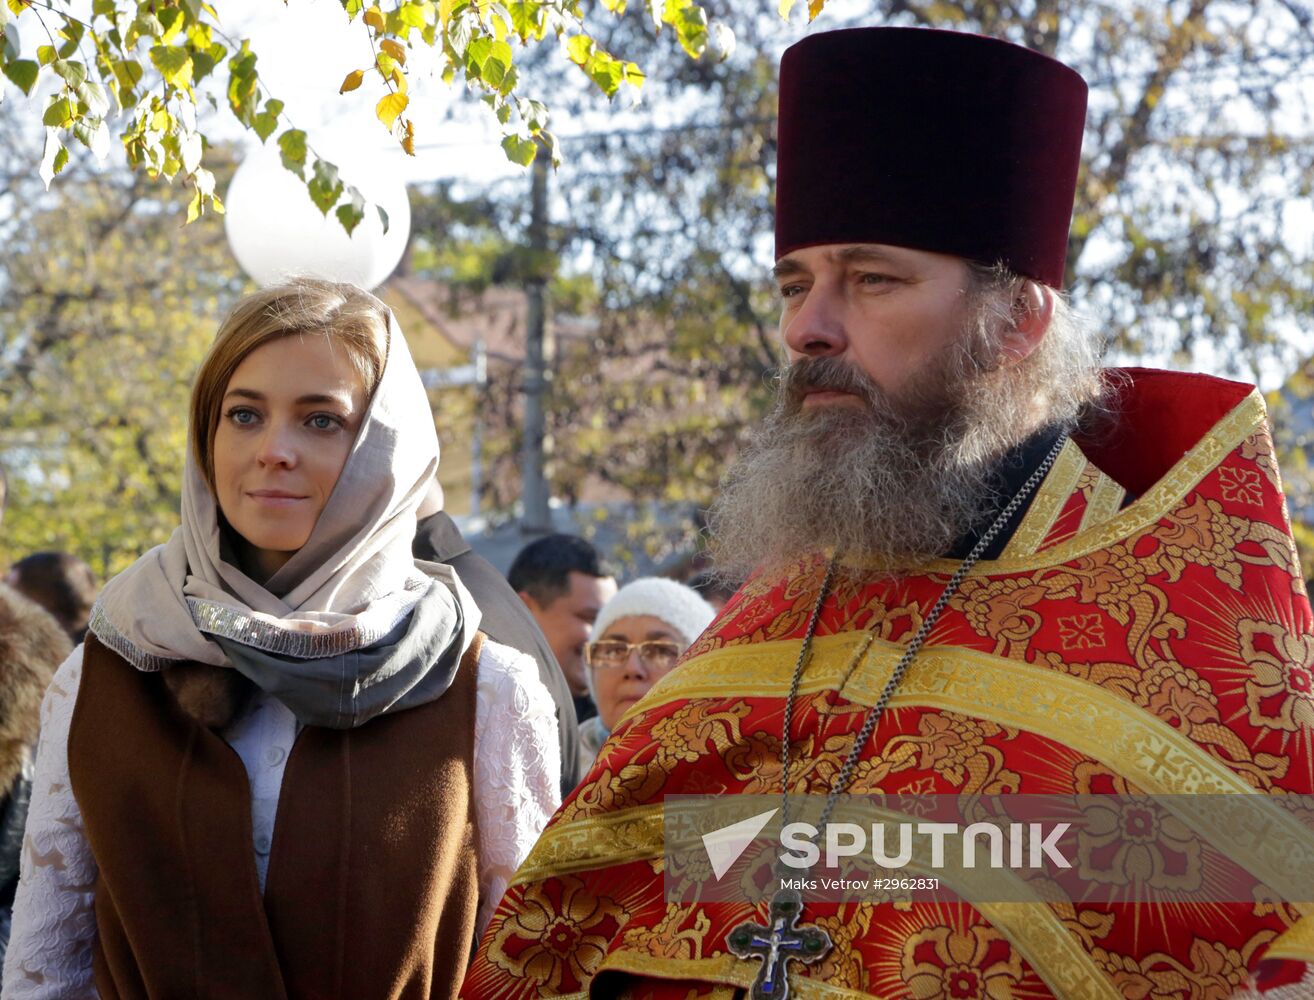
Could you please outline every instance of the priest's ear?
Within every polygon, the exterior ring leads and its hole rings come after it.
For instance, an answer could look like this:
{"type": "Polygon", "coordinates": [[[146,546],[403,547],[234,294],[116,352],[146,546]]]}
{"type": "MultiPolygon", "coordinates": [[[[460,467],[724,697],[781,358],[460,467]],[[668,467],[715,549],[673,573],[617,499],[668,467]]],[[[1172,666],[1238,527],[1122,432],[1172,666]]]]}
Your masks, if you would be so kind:
{"type": "Polygon", "coordinates": [[[1047,331],[1055,311],[1054,293],[1049,287],[1030,279],[1025,279],[1018,285],[1010,311],[1011,322],[1000,338],[999,349],[1000,364],[1006,366],[1015,364],[1025,359],[1038,347],[1047,331]]]}

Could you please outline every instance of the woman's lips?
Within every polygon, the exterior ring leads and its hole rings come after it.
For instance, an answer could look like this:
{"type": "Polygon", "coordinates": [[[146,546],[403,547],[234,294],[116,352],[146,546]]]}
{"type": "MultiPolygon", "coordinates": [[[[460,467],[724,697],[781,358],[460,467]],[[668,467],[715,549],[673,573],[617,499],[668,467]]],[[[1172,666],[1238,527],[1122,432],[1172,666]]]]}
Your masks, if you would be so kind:
{"type": "Polygon", "coordinates": [[[280,491],[249,491],[246,496],[259,505],[276,508],[293,506],[307,499],[307,497],[280,491]]]}

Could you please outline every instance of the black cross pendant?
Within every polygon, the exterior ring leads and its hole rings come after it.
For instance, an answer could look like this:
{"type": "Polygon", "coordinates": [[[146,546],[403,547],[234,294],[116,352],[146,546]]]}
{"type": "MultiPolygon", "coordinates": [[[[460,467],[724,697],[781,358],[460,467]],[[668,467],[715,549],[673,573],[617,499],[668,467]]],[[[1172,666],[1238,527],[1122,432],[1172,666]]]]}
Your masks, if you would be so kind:
{"type": "Polygon", "coordinates": [[[832,943],[827,931],[815,926],[795,927],[802,912],[801,894],[796,890],[782,887],[772,898],[769,909],[768,927],[748,921],[734,927],[727,936],[727,945],[732,954],[742,959],[760,959],[762,964],[749,995],[752,1000],[787,1000],[789,993],[786,961],[795,960],[808,964],[818,961],[830,951],[832,943]]]}

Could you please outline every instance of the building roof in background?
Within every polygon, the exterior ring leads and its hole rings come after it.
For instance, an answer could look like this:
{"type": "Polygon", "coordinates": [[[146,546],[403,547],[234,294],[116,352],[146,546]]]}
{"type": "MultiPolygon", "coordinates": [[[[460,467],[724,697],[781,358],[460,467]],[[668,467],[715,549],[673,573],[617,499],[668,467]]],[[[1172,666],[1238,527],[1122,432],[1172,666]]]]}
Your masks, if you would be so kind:
{"type": "MultiPolygon", "coordinates": [[[[381,295],[389,304],[400,302],[438,336],[467,359],[476,342],[482,339],[489,360],[518,363],[524,360],[528,303],[524,289],[505,286],[490,286],[478,292],[453,287],[429,278],[409,274],[393,276],[384,286],[381,295]]],[[[580,340],[592,334],[597,322],[589,317],[552,316],[548,336],[563,340],[580,340]]]]}

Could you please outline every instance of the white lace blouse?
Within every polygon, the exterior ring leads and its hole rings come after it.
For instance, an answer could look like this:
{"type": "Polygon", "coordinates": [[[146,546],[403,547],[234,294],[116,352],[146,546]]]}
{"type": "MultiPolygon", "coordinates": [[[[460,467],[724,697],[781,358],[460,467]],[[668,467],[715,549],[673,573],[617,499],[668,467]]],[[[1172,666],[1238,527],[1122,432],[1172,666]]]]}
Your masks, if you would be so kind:
{"type": "MultiPolygon", "coordinates": [[[[96,931],[93,904],[97,866],[86,841],[68,773],[67,742],[82,669],[82,646],[78,646],[59,669],[42,704],[41,733],[10,940],[3,970],[3,1000],[78,1000],[98,997],[92,976],[92,945],[96,931]]],[[[531,657],[505,646],[486,640],[479,662],[473,777],[478,835],[479,931],[487,924],[511,877],[559,803],[559,751],[554,704],[531,657]]],[[[291,712],[277,700],[258,692],[249,708],[222,734],[246,765],[252,796],[253,839],[261,888],[265,880],[283,771],[299,728],[291,712]]]]}

